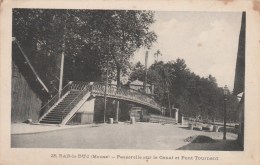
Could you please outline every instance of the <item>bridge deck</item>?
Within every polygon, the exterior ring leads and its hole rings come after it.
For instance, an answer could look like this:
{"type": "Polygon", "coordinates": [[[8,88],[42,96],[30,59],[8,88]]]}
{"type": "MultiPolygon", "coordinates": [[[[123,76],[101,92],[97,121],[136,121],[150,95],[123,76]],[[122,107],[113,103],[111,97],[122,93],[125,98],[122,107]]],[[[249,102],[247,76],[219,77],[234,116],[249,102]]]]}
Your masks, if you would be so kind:
{"type": "MultiPolygon", "coordinates": [[[[156,110],[161,111],[161,105],[155,101],[155,99],[149,95],[133,89],[123,87],[119,88],[113,85],[114,86],[109,85],[108,87],[107,85],[107,96],[108,98],[112,98],[129,101],[135,103],[136,103],[147,106],[151,108],[156,110]]],[[[97,96],[104,96],[105,94],[105,85],[101,83],[94,83],[92,84],[91,84],[89,89],[92,95],[97,96]]],[[[86,87],[88,83],[82,82],[73,82],[71,86],[72,89],[81,90],[82,90],[86,87]]]]}

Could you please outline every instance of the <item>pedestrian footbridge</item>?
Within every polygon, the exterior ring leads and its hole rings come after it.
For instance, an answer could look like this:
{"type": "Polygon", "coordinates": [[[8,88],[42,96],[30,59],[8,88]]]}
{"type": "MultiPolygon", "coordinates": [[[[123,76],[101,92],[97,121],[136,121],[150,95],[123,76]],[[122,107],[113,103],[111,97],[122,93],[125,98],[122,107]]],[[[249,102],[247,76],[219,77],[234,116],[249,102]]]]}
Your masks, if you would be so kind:
{"type": "Polygon", "coordinates": [[[69,82],[63,89],[60,93],[56,95],[43,106],[41,110],[47,112],[39,119],[39,123],[52,124],[67,124],[70,119],[74,116],[74,114],[83,109],[88,109],[93,112],[94,110],[93,102],[89,101],[93,98],[100,97],[104,97],[106,92],[106,97],[109,98],[121,100],[147,107],[161,113],[161,105],[155,101],[155,99],[149,95],[146,94],[139,91],[128,88],[123,87],[119,88],[113,85],[108,85],[105,93],[105,84],[100,83],[96,83],[78,82],[69,82]]]}

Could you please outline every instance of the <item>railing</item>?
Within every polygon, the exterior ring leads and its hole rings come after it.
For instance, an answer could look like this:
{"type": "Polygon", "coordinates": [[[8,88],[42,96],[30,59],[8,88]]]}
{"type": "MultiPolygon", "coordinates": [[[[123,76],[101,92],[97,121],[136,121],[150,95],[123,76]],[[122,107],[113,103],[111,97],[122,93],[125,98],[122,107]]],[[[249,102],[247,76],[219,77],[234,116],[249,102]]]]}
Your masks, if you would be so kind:
{"type": "Polygon", "coordinates": [[[40,112],[46,111],[45,110],[50,108],[63,96],[71,89],[71,86],[72,82],[69,82],[62,90],[59,96],[59,92],[53,97],[41,108],[40,112]]]}
{"type": "Polygon", "coordinates": [[[74,82],[70,81],[71,85],[71,89],[74,90],[84,90],[84,88],[86,88],[89,84],[89,82],[79,82],[81,81],[74,82]]]}
{"type": "Polygon", "coordinates": [[[82,99],[87,93],[88,92],[90,91],[90,87],[91,86],[87,85],[85,86],[84,86],[83,90],[71,101],[69,105],[66,106],[62,112],[62,120],[68,115],[64,112],[67,111],[70,107],[71,109],[71,105],[75,104],[73,103],[78,103],[80,100],[77,99],[82,99]]]}
{"type": "MultiPolygon", "coordinates": [[[[108,86],[107,91],[107,97],[109,97],[126,100],[135,102],[146,105],[158,110],[161,110],[161,106],[150,96],[146,94],[140,92],[136,90],[128,88],[118,88],[115,86],[108,86]]],[[[92,94],[96,95],[103,96],[105,92],[105,85],[100,83],[96,83],[92,85],[92,94]]]]}
{"type": "Polygon", "coordinates": [[[150,118],[149,122],[154,123],[160,123],[171,124],[175,124],[176,122],[176,120],[174,118],[162,116],[151,114],[149,118],[150,118]]]}
{"type": "MultiPolygon", "coordinates": [[[[101,83],[92,83],[94,84],[87,82],[74,82],[70,81],[62,90],[61,92],[61,96],[59,98],[59,93],[58,93],[49,101],[43,106],[41,110],[48,109],[46,108],[51,108],[60,98],[61,97],[71,89],[72,90],[77,90],[81,91],[80,94],[76,97],[74,99],[62,112],[63,114],[79,97],[83,97],[88,91],[90,91],[92,95],[104,96],[105,90],[105,85],[101,83]]],[[[107,97],[115,98],[134,102],[145,105],[157,110],[161,111],[161,106],[154,99],[154,98],[149,95],[133,89],[121,87],[122,88],[117,88],[117,86],[111,85],[109,85],[107,89],[107,97]]]]}
{"type": "MultiPolygon", "coordinates": [[[[202,118],[201,120],[194,118],[189,118],[189,123],[194,124],[198,123],[203,124],[209,124],[213,125],[224,126],[224,122],[221,120],[215,120],[213,121],[205,119],[203,120],[202,118]]],[[[226,126],[229,127],[236,127],[234,126],[239,124],[238,123],[226,123],[226,126]]]]}

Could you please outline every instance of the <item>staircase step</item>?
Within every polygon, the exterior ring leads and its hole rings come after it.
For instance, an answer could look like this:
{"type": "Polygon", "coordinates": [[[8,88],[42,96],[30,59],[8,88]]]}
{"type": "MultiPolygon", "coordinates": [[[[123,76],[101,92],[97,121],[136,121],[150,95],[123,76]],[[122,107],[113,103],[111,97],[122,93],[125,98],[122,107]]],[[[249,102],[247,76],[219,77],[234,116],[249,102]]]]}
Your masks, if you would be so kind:
{"type": "Polygon", "coordinates": [[[47,114],[46,115],[40,122],[41,123],[58,124],[62,123],[63,118],[69,114],[72,109],[76,106],[83,97],[84,96],[79,96],[81,90],[72,90],[68,95],[47,114]]]}
{"type": "Polygon", "coordinates": [[[53,114],[55,115],[46,115],[44,119],[47,118],[56,118],[54,119],[59,118],[65,117],[65,113],[64,115],[59,115],[53,114]]]}
{"type": "Polygon", "coordinates": [[[41,120],[56,120],[60,121],[64,118],[62,117],[47,117],[41,120]]]}
{"type": "Polygon", "coordinates": [[[58,110],[54,110],[49,113],[49,114],[56,113],[62,113],[64,109],[56,109],[58,110]]]}
{"type": "Polygon", "coordinates": [[[42,120],[40,121],[47,122],[55,122],[59,123],[63,121],[61,119],[59,120],[54,120],[44,119],[46,120],[42,120]]]}
{"type": "Polygon", "coordinates": [[[65,105],[59,105],[54,108],[65,108],[71,105],[74,105],[78,103],[79,102],[74,102],[76,103],[73,103],[65,105]]]}
{"type": "Polygon", "coordinates": [[[47,114],[56,113],[62,113],[64,109],[55,109],[50,112],[47,114]]]}
{"type": "Polygon", "coordinates": [[[72,109],[72,107],[76,106],[74,105],[70,107],[58,108],[51,111],[52,112],[63,112],[64,110],[68,110],[72,109]]]}
{"type": "Polygon", "coordinates": [[[65,116],[65,114],[63,115],[64,114],[56,115],[58,114],[53,114],[51,115],[46,115],[45,118],[63,118],[61,117],[65,116]]]}
{"type": "Polygon", "coordinates": [[[70,109],[66,110],[61,112],[62,111],[52,111],[45,116],[61,115],[64,114],[65,115],[72,110],[70,109]]]}
{"type": "Polygon", "coordinates": [[[65,108],[58,108],[60,109],[55,109],[50,112],[51,113],[62,113],[64,109],[65,108]]]}
{"type": "Polygon", "coordinates": [[[54,114],[46,115],[46,117],[60,117],[65,116],[64,112],[63,114],[54,114]]]}
{"type": "Polygon", "coordinates": [[[60,120],[64,117],[60,116],[49,116],[47,117],[47,116],[41,120],[50,120],[48,119],[53,120],[60,120]]]}
{"type": "MultiPolygon", "coordinates": [[[[75,102],[71,102],[64,104],[60,104],[55,107],[63,106],[67,106],[73,104],[75,104],[75,102]]],[[[78,102],[77,100],[76,102],[78,102]]]]}
{"type": "Polygon", "coordinates": [[[40,123],[44,123],[53,124],[60,124],[62,122],[50,121],[40,121],[40,123]]]}
{"type": "Polygon", "coordinates": [[[66,106],[58,106],[53,109],[53,110],[56,109],[66,109],[64,108],[68,107],[68,105],[66,106]]]}
{"type": "Polygon", "coordinates": [[[50,113],[46,115],[46,117],[49,116],[61,116],[65,114],[66,113],[50,113]]]}
{"type": "Polygon", "coordinates": [[[62,103],[64,104],[59,104],[54,107],[62,106],[66,106],[70,104],[68,103],[62,103]]]}
{"type": "Polygon", "coordinates": [[[56,107],[60,105],[67,105],[72,102],[61,102],[63,103],[58,103],[60,104],[56,105],[56,107]]]}
{"type": "Polygon", "coordinates": [[[65,108],[71,105],[76,104],[74,103],[70,103],[72,104],[63,105],[59,105],[54,108],[65,108]]]}
{"type": "Polygon", "coordinates": [[[71,102],[75,100],[79,100],[74,98],[72,99],[67,99],[62,102],[64,103],[71,102]]]}
{"type": "Polygon", "coordinates": [[[63,119],[61,118],[45,118],[40,121],[48,121],[46,120],[51,121],[61,121],[63,119]]]}
{"type": "Polygon", "coordinates": [[[65,113],[60,111],[61,112],[56,111],[58,112],[51,112],[46,115],[61,115],[65,113]]]}

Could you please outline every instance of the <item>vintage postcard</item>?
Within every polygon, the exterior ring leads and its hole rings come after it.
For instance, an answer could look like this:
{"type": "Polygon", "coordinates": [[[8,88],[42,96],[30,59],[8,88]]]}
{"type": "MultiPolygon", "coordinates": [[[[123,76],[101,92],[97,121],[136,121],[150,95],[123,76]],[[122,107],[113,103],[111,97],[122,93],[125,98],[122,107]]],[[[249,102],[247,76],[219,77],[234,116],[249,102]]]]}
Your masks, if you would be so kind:
{"type": "Polygon", "coordinates": [[[0,13],[1,21],[0,37],[1,57],[1,101],[0,122],[1,132],[0,165],[29,164],[180,164],[248,164],[256,165],[260,163],[259,101],[260,97],[259,85],[260,39],[260,1],[232,0],[205,0],[139,1],[50,1],[19,1],[2,0],[0,13]]]}

